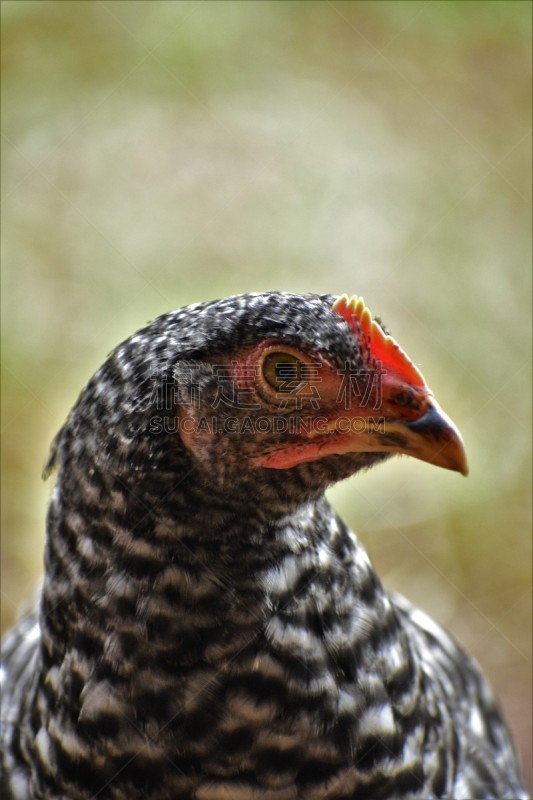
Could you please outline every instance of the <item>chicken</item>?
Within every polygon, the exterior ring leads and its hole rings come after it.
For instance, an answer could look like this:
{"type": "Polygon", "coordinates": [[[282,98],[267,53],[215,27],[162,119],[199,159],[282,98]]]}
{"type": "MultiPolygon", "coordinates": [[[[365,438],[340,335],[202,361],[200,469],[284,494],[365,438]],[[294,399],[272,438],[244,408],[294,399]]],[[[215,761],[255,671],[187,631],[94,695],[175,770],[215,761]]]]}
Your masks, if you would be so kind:
{"type": "Polygon", "coordinates": [[[360,542],[334,512],[324,496],[326,487],[401,452],[466,475],[466,456],[458,430],[437,404],[419,370],[359,298],[268,292],[197,304],[163,315],[120,345],[87,384],[54,442],[46,473],[56,472],[48,513],[44,582],[38,611],[20,622],[7,637],[3,649],[3,797],[13,799],[211,800],[502,799],[526,798],[510,736],[480,671],[448,634],[405,600],[386,593],[360,542]]]}

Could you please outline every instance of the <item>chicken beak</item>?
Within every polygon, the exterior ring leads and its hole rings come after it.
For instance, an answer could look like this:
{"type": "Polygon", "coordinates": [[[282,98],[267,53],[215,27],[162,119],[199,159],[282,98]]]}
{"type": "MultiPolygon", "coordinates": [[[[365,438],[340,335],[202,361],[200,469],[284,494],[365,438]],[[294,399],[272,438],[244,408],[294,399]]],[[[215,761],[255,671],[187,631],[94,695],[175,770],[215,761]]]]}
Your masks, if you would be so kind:
{"type": "Polygon", "coordinates": [[[397,419],[384,422],[385,438],[395,443],[391,449],[411,456],[443,468],[459,472],[466,477],[468,473],[468,467],[466,453],[462,438],[455,424],[440,407],[433,397],[431,397],[422,416],[413,420],[397,419]]]}
{"type": "Polygon", "coordinates": [[[361,452],[387,452],[393,454],[404,454],[443,468],[459,472],[466,477],[468,473],[467,458],[462,438],[456,426],[440,407],[426,386],[420,394],[422,400],[420,412],[417,417],[399,407],[393,408],[389,403],[386,415],[373,417],[356,416],[351,419],[338,418],[329,423],[329,431],[338,433],[344,431],[345,435],[334,439],[320,450],[322,455],[333,453],[341,454],[361,452]]]}

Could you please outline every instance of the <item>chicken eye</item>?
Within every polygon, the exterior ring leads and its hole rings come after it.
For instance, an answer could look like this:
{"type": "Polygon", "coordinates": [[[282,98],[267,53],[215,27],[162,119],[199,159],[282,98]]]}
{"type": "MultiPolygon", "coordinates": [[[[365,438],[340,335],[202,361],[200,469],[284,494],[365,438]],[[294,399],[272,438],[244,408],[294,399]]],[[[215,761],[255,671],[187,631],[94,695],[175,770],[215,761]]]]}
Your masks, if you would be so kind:
{"type": "Polygon", "coordinates": [[[272,352],[265,357],[262,366],[262,374],[267,384],[278,392],[287,393],[293,392],[300,384],[302,380],[303,363],[295,356],[289,353],[281,352],[272,352]]]}

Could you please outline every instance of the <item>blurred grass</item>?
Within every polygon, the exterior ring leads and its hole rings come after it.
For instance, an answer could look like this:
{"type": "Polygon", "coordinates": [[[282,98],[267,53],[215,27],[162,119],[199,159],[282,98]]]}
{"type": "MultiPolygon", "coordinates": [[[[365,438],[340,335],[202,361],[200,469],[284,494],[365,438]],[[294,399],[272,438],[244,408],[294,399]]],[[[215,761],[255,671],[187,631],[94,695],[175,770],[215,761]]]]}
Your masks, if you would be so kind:
{"type": "Polygon", "coordinates": [[[387,585],[401,591],[453,630],[484,665],[509,716],[531,776],[530,325],[531,4],[524,2],[63,2],[3,0],[3,20],[3,238],[3,381],[2,626],[10,625],[40,573],[45,510],[50,487],[39,480],[49,443],[85,381],[117,342],[156,314],[189,302],[243,291],[269,289],[363,293],[423,370],[436,395],[464,432],[472,468],[467,480],[403,458],[331,491],[338,509],[361,534],[387,585]]]}

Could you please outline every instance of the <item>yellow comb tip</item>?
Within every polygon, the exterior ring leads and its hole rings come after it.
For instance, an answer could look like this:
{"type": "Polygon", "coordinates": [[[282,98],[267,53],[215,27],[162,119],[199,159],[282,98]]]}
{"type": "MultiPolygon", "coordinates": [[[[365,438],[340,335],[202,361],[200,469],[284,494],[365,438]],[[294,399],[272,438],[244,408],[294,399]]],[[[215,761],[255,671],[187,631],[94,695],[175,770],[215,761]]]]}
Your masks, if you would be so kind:
{"type": "Polygon", "coordinates": [[[345,293],[337,298],[334,303],[332,308],[336,313],[341,309],[348,307],[350,302],[348,295],[345,293]]]}
{"type": "Polygon", "coordinates": [[[372,340],[375,341],[379,341],[385,344],[386,342],[386,337],[384,332],[380,325],[374,320],[372,320],[371,332],[372,340]]]}
{"type": "Polygon", "coordinates": [[[364,332],[370,332],[372,323],[372,317],[371,313],[368,308],[364,307],[361,313],[360,320],[361,327],[364,332]]]}

